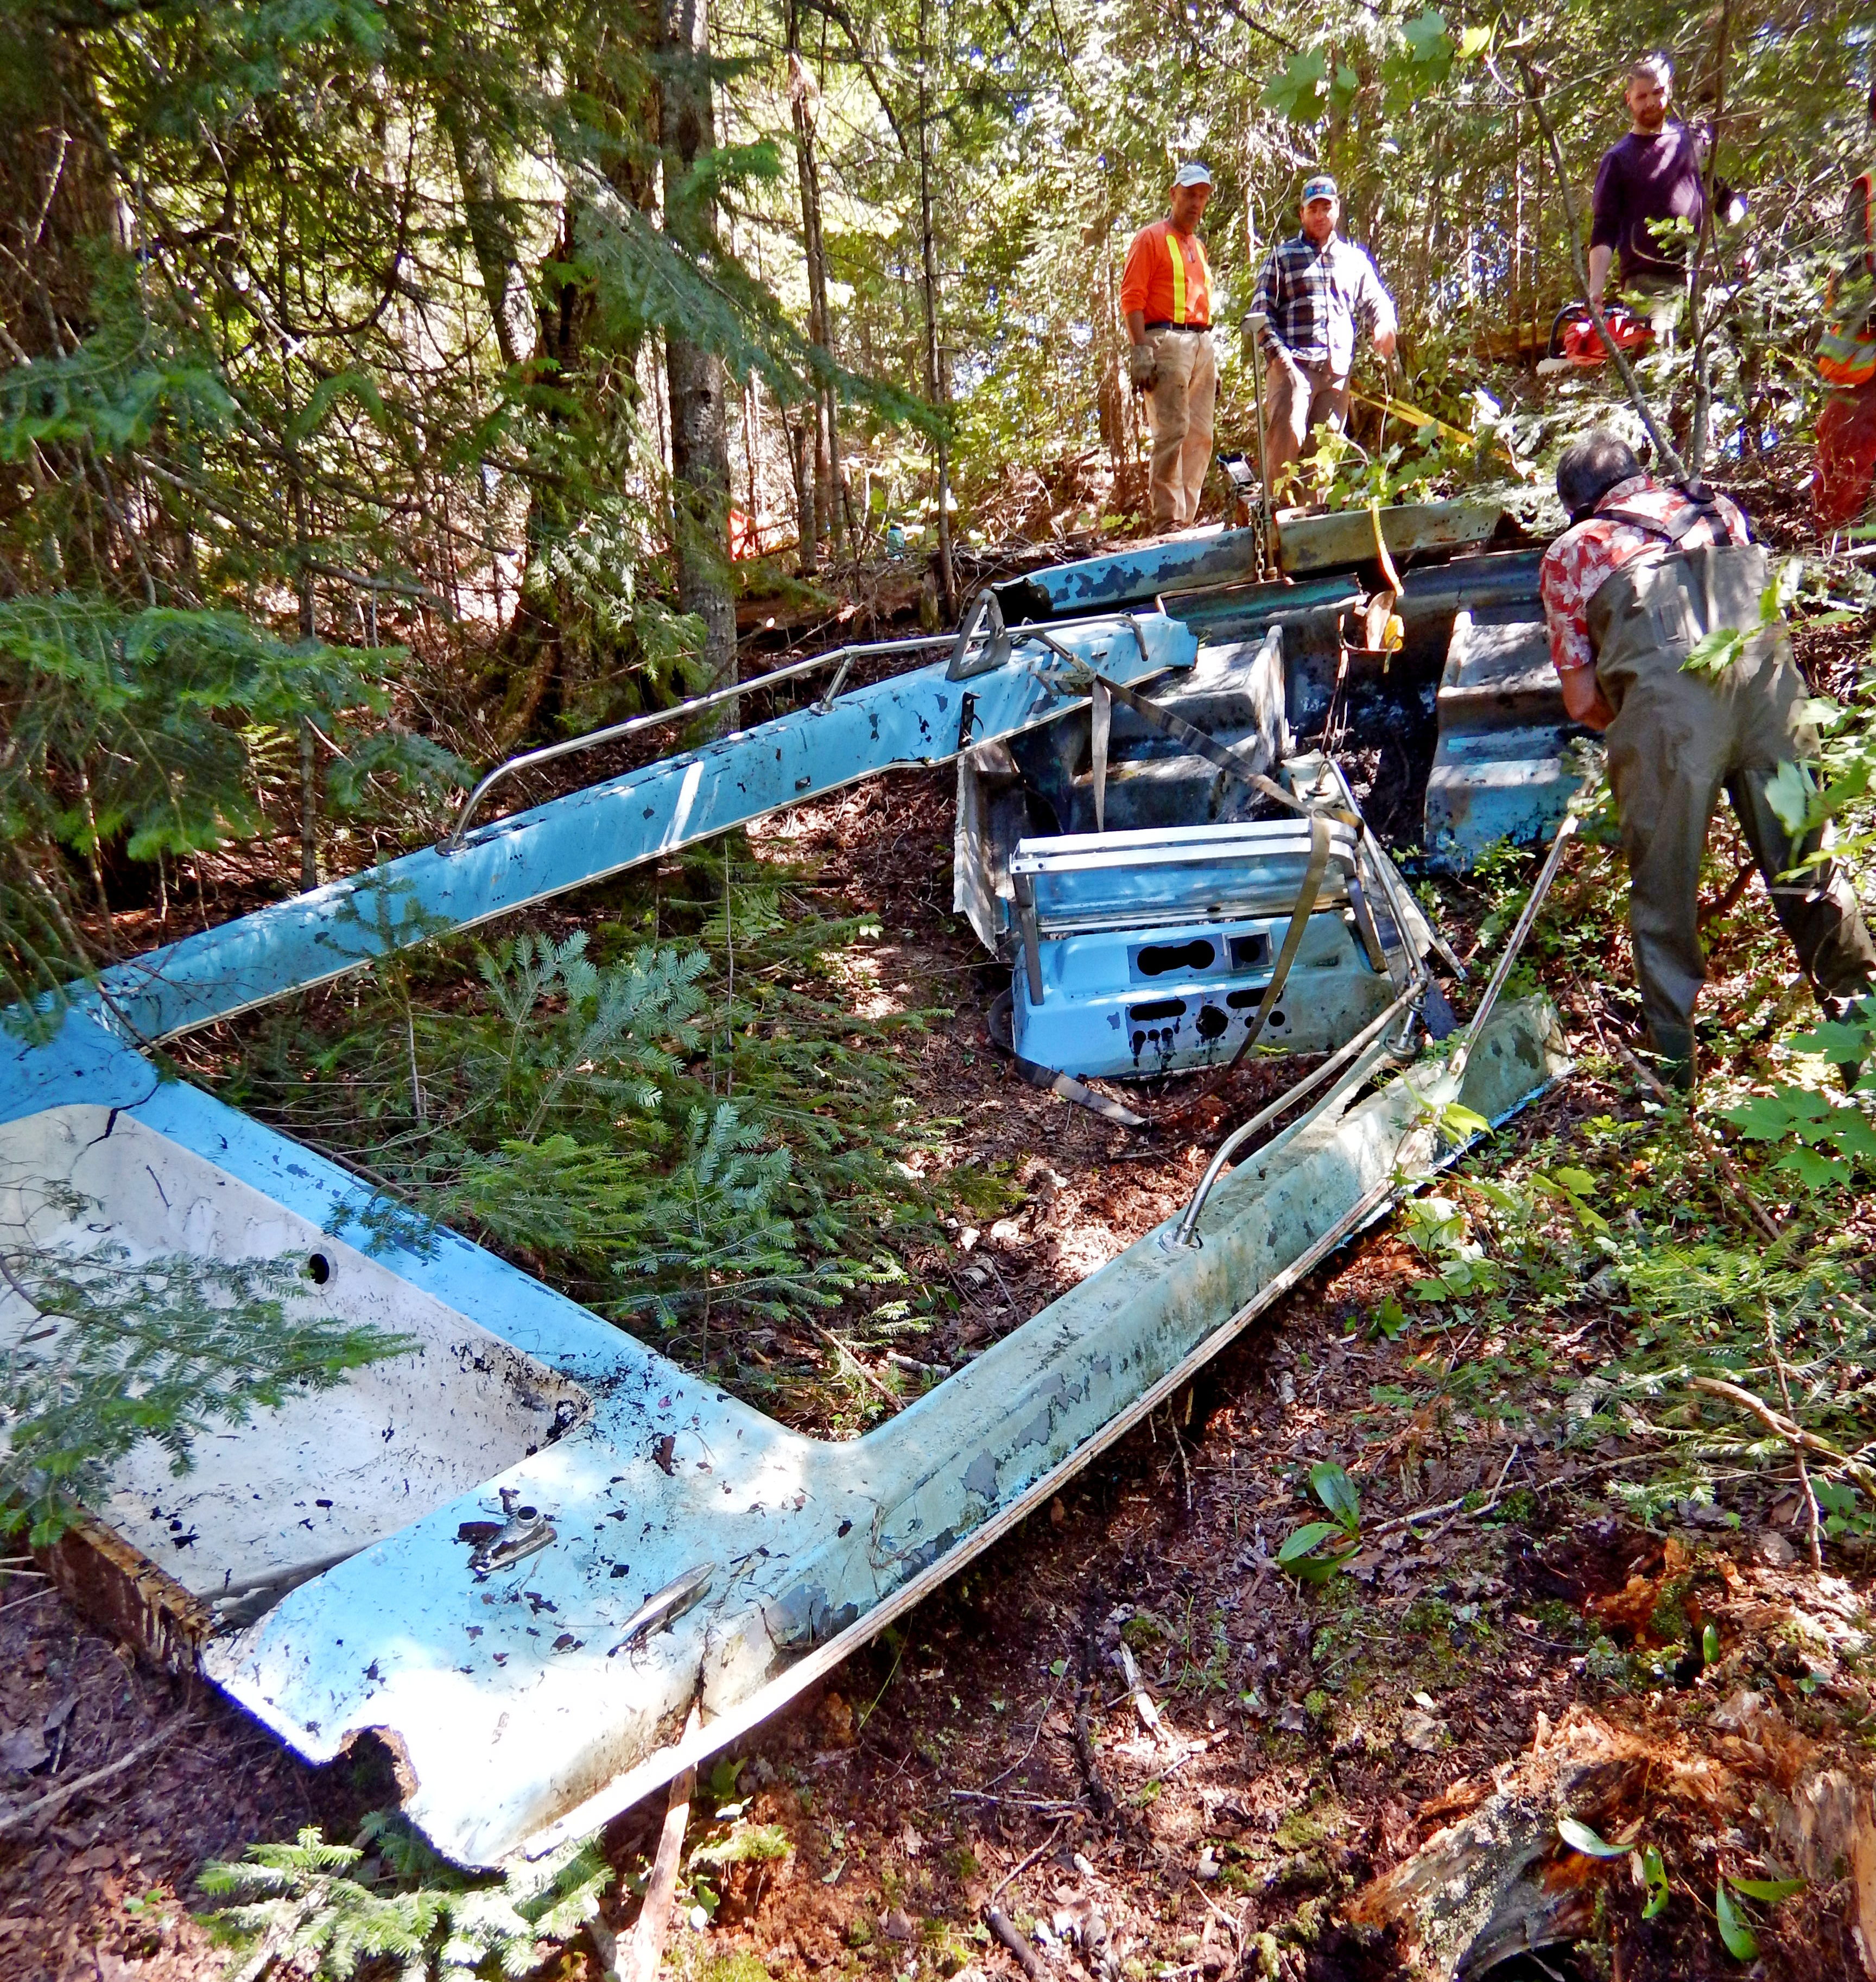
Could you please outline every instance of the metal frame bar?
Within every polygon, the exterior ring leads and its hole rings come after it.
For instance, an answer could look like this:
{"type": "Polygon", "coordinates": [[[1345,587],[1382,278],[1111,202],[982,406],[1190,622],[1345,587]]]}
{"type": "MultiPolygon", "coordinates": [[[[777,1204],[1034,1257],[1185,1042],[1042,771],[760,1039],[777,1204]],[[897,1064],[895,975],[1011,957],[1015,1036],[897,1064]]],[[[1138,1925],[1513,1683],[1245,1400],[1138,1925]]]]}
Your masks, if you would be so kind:
{"type": "Polygon", "coordinates": [[[629,738],[723,706],[740,697],[840,662],[834,679],[817,705],[823,712],[831,708],[855,658],[876,652],[923,651],[953,645],[954,636],[946,635],[850,645],[822,653],[691,699],[666,709],[652,712],[506,759],[486,773],[466,797],[450,832],[439,844],[439,850],[448,855],[460,849],[470,821],[481,800],[496,785],[514,774],[569,755],[629,738]]]}
{"type": "MultiPolygon", "coordinates": [[[[1166,1243],[1197,1250],[1201,1244],[1195,1230],[1205,1204],[1223,1171],[1245,1141],[1379,1039],[1390,1023],[1411,1009],[1424,989],[1429,976],[1423,970],[1415,984],[1375,1017],[1368,1026],[1309,1074],[1228,1136],[1217,1151],[1179,1223],[1166,1243]]],[[[1340,1081],[1305,1118],[1284,1132],[1287,1136],[1312,1122],[1344,1087],[1340,1081]]]]}
{"type": "Polygon", "coordinates": [[[1580,821],[1576,812],[1567,812],[1560,824],[1544,866],[1511,933],[1474,1015],[1452,1057],[1455,1071],[1463,1073],[1475,1043],[1487,1024],[1560,866],[1561,857],[1580,821]]]}

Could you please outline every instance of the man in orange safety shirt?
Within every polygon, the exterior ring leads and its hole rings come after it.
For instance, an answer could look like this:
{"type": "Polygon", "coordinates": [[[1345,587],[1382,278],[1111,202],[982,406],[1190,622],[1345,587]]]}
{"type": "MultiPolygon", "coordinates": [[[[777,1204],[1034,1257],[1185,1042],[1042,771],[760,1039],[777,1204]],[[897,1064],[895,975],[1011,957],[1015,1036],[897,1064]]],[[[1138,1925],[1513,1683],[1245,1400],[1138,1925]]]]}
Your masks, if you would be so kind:
{"type": "Polygon", "coordinates": [[[1123,271],[1120,299],[1130,341],[1129,371],[1134,390],[1146,394],[1153,437],[1150,490],[1153,525],[1158,532],[1180,529],[1194,521],[1213,445],[1217,371],[1211,335],[1211,279],[1208,261],[1196,231],[1211,192],[1211,174],[1202,162],[1181,165],[1171,185],[1169,216],[1139,231],[1130,244],[1123,271]]]}

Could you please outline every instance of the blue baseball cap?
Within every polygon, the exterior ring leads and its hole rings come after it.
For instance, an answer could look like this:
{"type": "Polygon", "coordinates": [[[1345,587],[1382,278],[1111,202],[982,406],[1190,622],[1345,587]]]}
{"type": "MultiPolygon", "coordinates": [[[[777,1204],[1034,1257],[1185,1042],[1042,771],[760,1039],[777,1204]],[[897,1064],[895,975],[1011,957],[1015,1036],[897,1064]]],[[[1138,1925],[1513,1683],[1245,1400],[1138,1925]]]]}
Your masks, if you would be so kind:
{"type": "Polygon", "coordinates": [[[1201,162],[1189,162],[1180,165],[1173,182],[1175,186],[1183,188],[1202,186],[1210,187],[1213,182],[1208,167],[1201,162]]]}
{"type": "Polygon", "coordinates": [[[1318,199],[1339,200],[1339,189],[1334,177],[1324,173],[1311,177],[1306,182],[1302,190],[1300,204],[1306,205],[1318,199]]]}

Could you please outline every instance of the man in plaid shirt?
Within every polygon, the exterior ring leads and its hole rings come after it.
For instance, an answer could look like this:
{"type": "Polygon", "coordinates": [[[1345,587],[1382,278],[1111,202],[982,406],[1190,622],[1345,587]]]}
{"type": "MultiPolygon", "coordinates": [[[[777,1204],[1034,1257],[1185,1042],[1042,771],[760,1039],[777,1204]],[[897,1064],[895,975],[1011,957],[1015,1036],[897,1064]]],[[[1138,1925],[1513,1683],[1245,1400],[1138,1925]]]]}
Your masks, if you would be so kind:
{"type": "Polygon", "coordinates": [[[1395,348],[1397,312],[1366,252],[1338,237],[1339,192],[1334,179],[1323,174],[1310,179],[1302,190],[1300,235],[1273,246],[1259,276],[1252,308],[1267,319],[1260,340],[1267,365],[1264,467],[1273,487],[1300,455],[1310,430],[1324,422],[1339,429],[1346,417],[1357,332],[1367,333],[1380,355],[1391,358],[1395,348]]]}

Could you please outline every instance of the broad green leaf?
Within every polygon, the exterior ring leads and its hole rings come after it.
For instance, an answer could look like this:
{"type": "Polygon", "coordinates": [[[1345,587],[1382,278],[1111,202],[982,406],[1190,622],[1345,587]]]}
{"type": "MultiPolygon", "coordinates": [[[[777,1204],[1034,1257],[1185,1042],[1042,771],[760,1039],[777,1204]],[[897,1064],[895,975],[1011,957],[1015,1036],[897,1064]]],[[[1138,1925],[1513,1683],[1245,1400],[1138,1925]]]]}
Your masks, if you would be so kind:
{"type": "Polygon", "coordinates": [[[1781,1139],[1790,1132],[1795,1119],[1782,1093],[1777,1095],[1751,1096],[1744,1103],[1719,1111],[1721,1118],[1752,1139],[1768,1141],[1781,1139]]]}
{"type": "Polygon", "coordinates": [[[1317,47],[1297,51],[1267,85],[1262,97],[1264,105],[1296,122],[1313,122],[1319,114],[1320,101],[1327,86],[1329,62],[1326,51],[1317,47]]]}
{"type": "Polygon", "coordinates": [[[1530,1207],[1513,1192],[1488,1179],[1468,1176],[1467,1181],[1469,1186],[1497,1209],[1512,1216],[1523,1216],[1530,1207]]]}
{"type": "Polygon", "coordinates": [[[1765,798],[1788,832],[1794,836],[1802,836],[1816,822],[1812,809],[1818,796],[1816,784],[1808,767],[1790,761],[1779,764],[1765,786],[1765,798]]]}
{"type": "Polygon", "coordinates": [[[1671,1890],[1661,1853],[1656,1847],[1650,1844],[1641,1848],[1640,1860],[1647,1894],[1641,1915],[1644,1920],[1656,1917],[1665,1909],[1671,1898],[1671,1890]]]}
{"type": "Polygon", "coordinates": [[[1312,1466],[1310,1476],[1312,1489],[1324,1506],[1344,1530],[1352,1533],[1358,1525],[1360,1518],[1359,1492],[1347,1473],[1340,1464],[1332,1461],[1319,1461],[1312,1466]]]}
{"type": "Polygon", "coordinates": [[[1564,1815],[1557,1819],[1557,1829],[1560,1837],[1574,1850],[1599,1859],[1612,1859],[1626,1856],[1629,1846],[1610,1844],[1587,1825],[1573,1817],[1564,1815]]]}
{"type": "Polygon", "coordinates": [[[1743,631],[1735,628],[1717,628],[1695,642],[1682,665],[1682,670],[1714,678],[1725,673],[1741,656],[1748,636],[1743,631]]]}
{"type": "Polygon", "coordinates": [[[1808,1190],[1818,1190],[1849,1183],[1854,1174],[1850,1166],[1840,1160],[1824,1157],[1810,1149],[1801,1146],[1785,1153],[1774,1167],[1793,1173],[1808,1190]]]}
{"type": "Polygon", "coordinates": [[[1390,1341],[1396,1340],[1408,1325],[1407,1316],[1396,1298],[1391,1294],[1384,1298],[1374,1313],[1374,1328],[1390,1341]]]}
{"type": "Polygon", "coordinates": [[[1285,1565],[1287,1572],[1310,1584],[1320,1584],[1327,1583],[1357,1552],[1351,1546],[1327,1556],[1309,1555],[1285,1565]]]}
{"type": "Polygon", "coordinates": [[[1439,1112],[1437,1127],[1444,1139],[1455,1144],[1481,1136],[1491,1134],[1490,1123],[1475,1112],[1454,1102],[1447,1103],[1439,1112]]]}
{"type": "Polygon", "coordinates": [[[1711,1665],[1717,1663],[1721,1653],[1721,1642],[1716,1626],[1708,1622],[1703,1628],[1701,1646],[1703,1663],[1711,1665]]]}
{"type": "Polygon", "coordinates": [[[1593,1174],[1579,1168],[1561,1166],[1551,1173],[1554,1180],[1574,1196],[1581,1196],[1596,1189],[1597,1181],[1593,1174]]]}
{"type": "Polygon", "coordinates": [[[1432,59],[1448,38],[1447,25],[1444,16],[1436,10],[1430,8],[1404,25],[1403,34],[1417,59],[1432,59]]]}
{"type": "Polygon", "coordinates": [[[1725,1879],[1717,1881],[1715,1890],[1715,1910],[1718,1930],[1727,1950],[1737,1959],[1744,1961],[1755,1958],[1759,1949],[1755,1935],[1736,1907],[1725,1879]]]}
{"type": "Polygon", "coordinates": [[[1821,1021],[1806,1032],[1794,1035],[1788,1043],[1794,1051],[1819,1055],[1839,1063],[1848,1063],[1869,1056],[1876,1042],[1876,1033],[1868,1026],[1834,1019],[1821,1021]]]}
{"type": "Polygon", "coordinates": [[[1290,1567],[1317,1548],[1324,1540],[1340,1537],[1344,1531],[1334,1523],[1314,1520],[1299,1527],[1287,1537],[1279,1550],[1277,1560],[1280,1566],[1290,1567]]]}
{"type": "Polygon", "coordinates": [[[1804,1890],[1808,1882],[1801,1877],[1774,1880],[1751,1879],[1728,1874],[1727,1884],[1747,1897],[1766,1904],[1778,1904],[1804,1890]]]}
{"type": "Polygon", "coordinates": [[[1494,37],[1494,28],[1490,25],[1467,27],[1462,30],[1458,41],[1458,54],[1461,59],[1470,60],[1476,58],[1490,47],[1494,37]]]}

